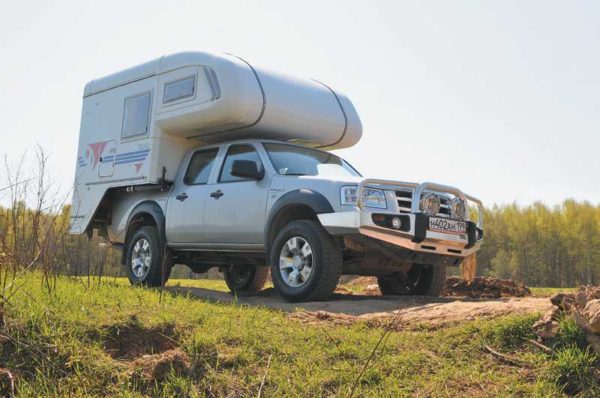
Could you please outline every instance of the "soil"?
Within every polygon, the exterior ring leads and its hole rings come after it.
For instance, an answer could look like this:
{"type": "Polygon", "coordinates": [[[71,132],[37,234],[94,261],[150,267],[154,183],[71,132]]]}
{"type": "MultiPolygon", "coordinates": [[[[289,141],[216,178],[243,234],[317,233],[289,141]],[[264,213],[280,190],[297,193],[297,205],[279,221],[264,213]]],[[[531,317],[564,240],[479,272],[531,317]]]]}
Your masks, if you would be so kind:
{"type": "Polygon", "coordinates": [[[130,360],[145,355],[151,355],[167,351],[176,348],[176,333],[172,324],[166,324],[151,328],[144,327],[140,325],[134,320],[122,325],[114,325],[109,327],[106,331],[106,335],[104,339],[104,349],[112,358],[119,359],[130,360]]]}
{"type": "Polygon", "coordinates": [[[264,290],[256,295],[235,297],[228,293],[208,289],[187,287],[167,287],[166,289],[174,293],[189,295],[205,300],[267,307],[289,313],[289,317],[306,323],[329,322],[339,324],[349,324],[361,321],[374,326],[386,324],[393,318],[398,321],[399,328],[415,325],[423,325],[431,327],[440,327],[445,325],[474,319],[489,318],[518,313],[520,314],[546,311],[552,305],[547,298],[526,297],[474,298],[411,296],[378,296],[354,293],[345,285],[345,289],[338,289],[331,300],[323,302],[289,303],[280,298],[272,288],[264,290]]]}
{"type": "Polygon", "coordinates": [[[511,280],[486,277],[477,277],[470,281],[457,277],[449,277],[446,279],[445,296],[452,296],[478,298],[520,297],[531,296],[531,292],[527,286],[518,282],[511,280]]]}
{"type": "Polygon", "coordinates": [[[171,349],[158,354],[148,355],[144,355],[136,359],[131,363],[134,370],[132,376],[136,379],[142,380],[146,383],[156,381],[160,382],[165,380],[169,374],[182,375],[190,375],[192,367],[188,355],[183,351],[179,349],[171,349]]]}

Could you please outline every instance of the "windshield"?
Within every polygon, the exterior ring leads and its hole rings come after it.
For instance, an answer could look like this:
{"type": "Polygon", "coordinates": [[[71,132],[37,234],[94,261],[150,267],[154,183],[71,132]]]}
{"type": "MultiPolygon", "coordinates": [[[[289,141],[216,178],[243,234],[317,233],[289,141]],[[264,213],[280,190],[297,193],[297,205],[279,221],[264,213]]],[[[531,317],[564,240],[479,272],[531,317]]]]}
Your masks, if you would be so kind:
{"type": "Polygon", "coordinates": [[[332,154],[308,148],[293,145],[274,143],[264,143],[264,146],[267,151],[273,165],[279,175],[297,175],[338,177],[361,176],[358,172],[344,160],[332,154]]]}

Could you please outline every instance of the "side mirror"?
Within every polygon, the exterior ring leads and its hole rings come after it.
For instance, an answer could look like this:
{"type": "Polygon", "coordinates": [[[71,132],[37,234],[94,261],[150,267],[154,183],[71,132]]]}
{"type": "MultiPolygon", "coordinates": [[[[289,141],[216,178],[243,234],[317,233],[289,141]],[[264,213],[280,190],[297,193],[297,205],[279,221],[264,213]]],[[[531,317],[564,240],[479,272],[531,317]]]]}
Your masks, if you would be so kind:
{"type": "Polygon", "coordinates": [[[256,162],[249,160],[235,160],[232,165],[231,173],[233,176],[257,180],[261,180],[264,176],[264,169],[258,169],[256,162]]]}

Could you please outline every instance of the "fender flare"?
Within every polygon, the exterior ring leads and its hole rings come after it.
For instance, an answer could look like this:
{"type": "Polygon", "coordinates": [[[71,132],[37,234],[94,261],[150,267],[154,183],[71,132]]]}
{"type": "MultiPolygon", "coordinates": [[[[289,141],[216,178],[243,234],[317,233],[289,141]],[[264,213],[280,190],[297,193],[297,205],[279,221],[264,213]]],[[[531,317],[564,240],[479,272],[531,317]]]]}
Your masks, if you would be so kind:
{"type": "Polygon", "coordinates": [[[270,244],[269,239],[270,232],[274,222],[279,214],[283,211],[289,208],[300,205],[309,207],[315,214],[329,213],[333,213],[334,209],[328,199],[322,194],[316,191],[309,189],[303,188],[288,192],[281,196],[275,203],[270,210],[267,218],[267,222],[265,228],[265,248],[268,250],[270,244]]]}
{"type": "Polygon", "coordinates": [[[124,265],[127,251],[127,247],[132,220],[138,215],[143,213],[148,214],[153,218],[157,228],[160,241],[164,243],[166,241],[165,232],[165,217],[162,209],[158,203],[152,200],[146,200],[137,204],[129,214],[126,226],[125,243],[122,256],[122,262],[124,265]]]}
{"type": "Polygon", "coordinates": [[[136,205],[130,213],[126,226],[127,232],[129,232],[130,225],[132,220],[138,215],[142,213],[146,213],[153,217],[158,229],[159,237],[164,240],[165,238],[165,217],[162,209],[158,203],[152,200],[146,200],[136,205]]]}

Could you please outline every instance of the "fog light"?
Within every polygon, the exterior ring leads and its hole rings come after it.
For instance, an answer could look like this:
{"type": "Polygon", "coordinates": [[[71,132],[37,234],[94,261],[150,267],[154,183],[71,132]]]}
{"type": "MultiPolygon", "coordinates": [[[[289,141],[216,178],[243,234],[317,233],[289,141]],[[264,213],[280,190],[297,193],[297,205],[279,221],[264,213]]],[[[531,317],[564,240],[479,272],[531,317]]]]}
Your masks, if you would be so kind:
{"type": "Polygon", "coordinates": [[[401,219],[397,217],[393,217],[392,220],[392,227],[395,229],[400,229],[402,225],[401,219]]]}
{"type": "Polygon", "coordinates": [[[424,212],[429,215],[435,215],[440,212],[441,202],[440,197],[435,194],[430,192],[423,195],[420,201],[420,209],[424,212]]]}

